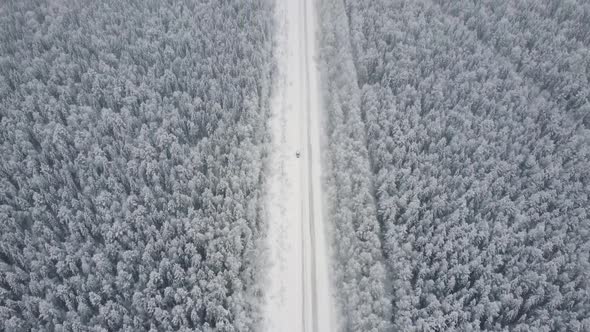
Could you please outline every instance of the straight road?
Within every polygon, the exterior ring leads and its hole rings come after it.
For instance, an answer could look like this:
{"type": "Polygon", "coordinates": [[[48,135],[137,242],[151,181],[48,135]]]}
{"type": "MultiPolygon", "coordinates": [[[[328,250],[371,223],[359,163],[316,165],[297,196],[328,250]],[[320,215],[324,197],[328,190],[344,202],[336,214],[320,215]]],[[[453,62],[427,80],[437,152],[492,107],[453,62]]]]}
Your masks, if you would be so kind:
{"type": "Polygon", "coordinates": [[[279,81],[274,90],[272,127],[273,133],[273,151],[271,155],[271,173],[268,204],[269,218],[269,243],[271,264],[265,314],[265,331],[327,332],[334,331],[333,306],[328,271],[329,267],[321,193],[320,134],[320,108],[316,57],[315,6],[312,0],[277,0],[279,31],[277,50],[279,65],[279,81]],[[301,158],[296,158],[295,151],[301,151],[301,158]]]}

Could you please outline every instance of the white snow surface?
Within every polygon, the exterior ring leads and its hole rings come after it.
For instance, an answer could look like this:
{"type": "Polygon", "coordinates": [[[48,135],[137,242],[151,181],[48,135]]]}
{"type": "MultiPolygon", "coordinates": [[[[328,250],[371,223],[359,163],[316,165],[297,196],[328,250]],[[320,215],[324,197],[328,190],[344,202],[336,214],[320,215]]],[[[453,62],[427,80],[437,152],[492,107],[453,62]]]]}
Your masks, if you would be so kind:
{"type": "Polygon", "coordinates": [[[270,266],[266,291],[263,327],[265,331],[284,331],[329,332],[335,330],[334,305],[329,281],[327,244],[322,210],[320,152],[320,110],[318,76],[316,58],[316,27],[315,6],[312,0],[278,0],[276,13],[279,30],[277,50],[279,78],[274,88],[271,123],[273,140],[270,162],[267,207],[269,222],[268,244],[270,251],[270,266]],[[296,150],[301,152],[300,158],[296,158],[296,150]]]}

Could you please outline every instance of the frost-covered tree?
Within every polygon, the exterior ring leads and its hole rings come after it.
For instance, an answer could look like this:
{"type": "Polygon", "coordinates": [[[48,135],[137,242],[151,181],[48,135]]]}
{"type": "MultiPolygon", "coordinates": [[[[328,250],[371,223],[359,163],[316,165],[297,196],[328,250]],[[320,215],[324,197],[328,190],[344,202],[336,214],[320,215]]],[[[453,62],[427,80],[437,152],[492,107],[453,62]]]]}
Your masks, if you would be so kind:
{"type": "Polygon", "coordinates": [[[211,2],[203,1],[5,1],[0,4],[0,228],[0,331],[90,330],[95,331],[162,331],[166,330],[229,331],[256,330],[260,319],[260,242],[264,228],[261,216],[262,163],[267,149],[270,72],[272,68],[272,2],[264,0],[211,2]]]}
{"type": "Polygon", "coordinates": [[[326,116],[326,143],[325,149],[328,153],[325,158],[328,214],[333,230],[334,266],[335,280],[342,327],[347,331],[386,331],[389,327],[388,321],[391,306],[386,297],[386,272],[383,263],[380,226],[377,221],[364,128],[360,112],[361,92],[356,84],[357,80],[346,29],[347,20],[341,1],[321,1],[320,7],[322,19],[320,29],[321,38],[322,82],[324,108],[326,116]]]}
{"type": "MultiPolygon", "coordinates": [[[[379,223],[381,227],[385,259],[391,283],[392,322],[395,329],[405,331],[444,331],[448,330],[581,331],[590,329],[590,303],[588,299],[590,268],[587,258],[590,251],[589,182],[587,171],[590,167],[589,74],[588,3],[584,1],[344,1],[346,27],[360,96],[360,113],[364,123],[379,223]]],[[[339,96],[341,88],[327,91],[330,96],[339,96]]]]}

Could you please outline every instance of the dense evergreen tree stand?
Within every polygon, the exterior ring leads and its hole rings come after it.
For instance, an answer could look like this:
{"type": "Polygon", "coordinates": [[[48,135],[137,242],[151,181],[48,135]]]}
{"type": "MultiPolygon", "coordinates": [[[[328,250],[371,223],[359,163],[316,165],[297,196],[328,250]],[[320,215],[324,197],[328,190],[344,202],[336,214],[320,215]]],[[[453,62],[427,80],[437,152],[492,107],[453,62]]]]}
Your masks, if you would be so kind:
{"type": "MultiPolygon", "coordinates": [[[[588,259],[590,250],[590,148],[590,4],[586,1],[485,1],[323,0],[326,22],[322,41],[330,71],[348,73],[345,84],[325,74],[326,105],[347,120],[329,121],[330,132],[339,133],[333,143],[366,140],[381,243],[370,232],[359,233],[360,227],[352,228],[358,235],[371,234],[373,240],[362,242],[384,249],[387,297],[392,306],[390,319],[396,331],[590,331],[590,264],[588,259]],[[352,130],[358,118],[363,119],[364,135],[352,130]],[[340,52],[329,53],[332,46],[340,44],[340,52]],[[337,25],[344,37],[330,30],[337,25]],[[353,57],[352,72],[347,57],[353,57]]],[[[332,168],[335,175],[358,168],[364,161],[346,162],[354,152],[334,149],[336,164],[332,168]]],[[[343,201],[350,181],[336,184],[336,198],[343,201]]],[[[369,309],[379,318],[382,309],[369,309]]],[[[349,322],[348,327],[354,331],[356,322],[349,322]]]]}
{"type": "Polygon", "coordinates": [[[236,331],[255,330],[260,320],[260,242],[264,229],[261,210],[262,165],[267,148],[272,36],[272,2],[264,0],[230,1],[1,1],[0,14],[0,331],[170,331],[236,331]]]}

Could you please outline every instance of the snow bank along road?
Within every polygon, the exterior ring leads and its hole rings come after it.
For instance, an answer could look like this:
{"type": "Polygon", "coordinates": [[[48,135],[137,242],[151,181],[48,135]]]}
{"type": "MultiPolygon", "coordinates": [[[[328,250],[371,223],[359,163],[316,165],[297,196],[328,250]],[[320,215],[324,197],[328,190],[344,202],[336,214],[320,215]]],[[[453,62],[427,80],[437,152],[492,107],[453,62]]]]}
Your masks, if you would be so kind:
{"type": "Polygon", "coordinates": [[[315,18],[315,6],[312,0],[277,0],[278,24],[280,28],[277,48],[279,65],[279,81],[274,91],[272,125],[273,137],[273,150],[271,156],[271,176],[268,189],[269,239],[271,264],[266,302],[264,327],[265,331],[284,331],[329,332],[334,330],[332,297],[329,285],[327,252],[322,211],[320,172],[320,131],[319,100],[317,66],[314,60],[316,49],[315,18]],[[296,150],[301,152],[300,158],[296,158],[296,150]]]}

